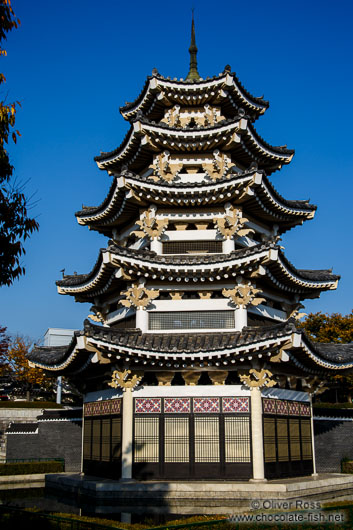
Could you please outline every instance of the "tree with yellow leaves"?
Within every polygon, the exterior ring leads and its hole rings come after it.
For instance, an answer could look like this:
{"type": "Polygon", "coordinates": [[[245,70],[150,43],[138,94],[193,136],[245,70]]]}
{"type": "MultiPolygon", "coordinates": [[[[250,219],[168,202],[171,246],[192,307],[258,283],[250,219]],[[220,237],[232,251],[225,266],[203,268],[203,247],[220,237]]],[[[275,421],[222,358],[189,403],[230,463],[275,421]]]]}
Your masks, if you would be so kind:
{"type": "MultiPolygon", "coordinates": [[[[329,314],[320,312],[314,313],[310,313],[300,325],[305,331],[308,337],[315,342],[328,343],[336,343],[345,344],[353,342],[353,309],[350,314],[344,315],[337,313],[329,314]]],[[[334,385],[338,382],[340,386],[340,390],[343,391],[344,395],[348,402],[352,402],[353,386],[353,374],[337,375],[330,378],[328,382],[334,385]]]]}
{"type": "Polygon", "coordinates": [[[38,368],[31,368],[28,363],[27,355],[32,345],[32,341],[26,337],[18,336],[6,338],[7,343],[7,347],[0,350],[0,376],[4,376],[11,380],[13,391],[17,394],[30,396],[35,390],[37,394],[51,393],[53,386],[53,381],[47,378],[42,370],[38,368]]]}

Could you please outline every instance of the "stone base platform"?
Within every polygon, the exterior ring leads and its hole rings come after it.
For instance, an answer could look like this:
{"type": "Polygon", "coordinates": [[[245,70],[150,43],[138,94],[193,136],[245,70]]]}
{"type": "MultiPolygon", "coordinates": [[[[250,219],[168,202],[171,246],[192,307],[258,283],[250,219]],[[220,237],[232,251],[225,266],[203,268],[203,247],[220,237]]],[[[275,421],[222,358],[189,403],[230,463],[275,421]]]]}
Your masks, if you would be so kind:
{"type": "Polygon", "coordinates": [[[54,491],[58,494],[74,496],[84,502],[88,501],[98,504],[136,507],[144,505],[159,507],[185,507],[185,513],[189,513],[187,507],[192,508],[193,513],[198,513],[196,507],[207,507],[207,513],[223,513],[218,508],[224,507],[249,509],[256,508],[254,500],[260,501],[260,508],[265,500],[295,501],[299,499],[306,501],[313,500],[317,501],[353,499],[353,475],[337,474],[327,474],[305,477],[276,480],[258,483],[225,481],[179,481],[136,481],[132,480],[118,481],[74,474],[51,474],[46,476],[46,489],[54,491]]]}

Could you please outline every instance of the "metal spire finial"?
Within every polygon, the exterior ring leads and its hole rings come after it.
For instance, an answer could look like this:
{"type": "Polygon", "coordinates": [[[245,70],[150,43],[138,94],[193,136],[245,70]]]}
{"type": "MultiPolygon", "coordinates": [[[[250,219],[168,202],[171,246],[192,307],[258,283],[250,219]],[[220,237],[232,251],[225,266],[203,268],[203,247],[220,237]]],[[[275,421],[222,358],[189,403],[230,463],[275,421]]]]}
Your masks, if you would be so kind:
{"type": "Polygon", "coordinates": [[[190,65],[189,72],[185,80],[190,80],[195,81],[201,79],[197,69],[197,52],[198,50],[196,44],[195,34],[194,13],[194,8],[192,8],[192,15],[191,38],[191,43],[189,48],[190,58],[190,65]]]}

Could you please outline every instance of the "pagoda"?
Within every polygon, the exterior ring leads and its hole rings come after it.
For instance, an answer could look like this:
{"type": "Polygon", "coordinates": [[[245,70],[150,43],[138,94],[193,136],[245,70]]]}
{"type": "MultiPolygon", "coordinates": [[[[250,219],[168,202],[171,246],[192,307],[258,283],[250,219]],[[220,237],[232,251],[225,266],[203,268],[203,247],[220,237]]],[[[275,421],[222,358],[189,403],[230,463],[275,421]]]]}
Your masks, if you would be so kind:
{"type": "Polygon", "coordinates": [[[194,25],[192,21],[189,74],[183,81],[164,77],[154,69],[136,100],[119,109],[131,126],[120,146],[95,158],[99,169],[106,171],[113,181],[106,197],[99,206],[85,207],[76,213],[77,222],[110,238],[89,274],[66,275],[56,283],[60,294],[73,296],[77,302],[88,302],[93,306],[82,331],[76,333],[69,346],[33,348],[30,362],[51,374],[71,377],[84,393],[83,473],[97,476],[126,479],[220,479],[264,481],[269,478],[315,474],[311,395],[321,387],[325,376],[353,368],[353,350],[346,345],[313,344],[297,324],[303,300],[318,297],[322,291],[336,289],[339,278],[329,270],[298,270],[286,257],[279,240],[284,233],[314,217],[316,207],[307,201],[284,199],[271,184],[270,175],[292,161],[294,150],[268,144],[257,132],[254,124],[267,109],[270,103],[249,93],[227,65],[219,76],[203,79],[198,74],[194,25]]]}

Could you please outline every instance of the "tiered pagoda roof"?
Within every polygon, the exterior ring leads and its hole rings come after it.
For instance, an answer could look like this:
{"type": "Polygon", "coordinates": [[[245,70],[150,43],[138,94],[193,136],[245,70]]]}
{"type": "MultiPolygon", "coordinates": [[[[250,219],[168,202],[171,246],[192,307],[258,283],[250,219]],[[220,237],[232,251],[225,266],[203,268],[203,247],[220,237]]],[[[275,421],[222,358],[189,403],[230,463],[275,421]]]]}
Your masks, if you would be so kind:
{"type": "Polygon", "coordinates": [[[317,207],[304,200],[286,200],[277,192],[263,172],[253,170],[239,174],[228,174],[215,182],[173,182],[160,181],[156,183],[149,178],[125,170],[113,182],[105,199],[98,207],[85,207],[75,214],[79,223],[99,232],[109,236],[113,227],[122,227],[136,218],[140,207],[152,204],[162,207],[170,206],[174,207],[207,206],[222,204],[226,200],[232,200],[234,204],[241,204],[251,216],[279,225],[280,234],[308,219],[312,219],[317,207]]]}
{"type": "Polygon", "coordinates": [[[274,372],[297,376],[353,369],[353,347],[345,345],[322,345],[312,343],[289,316],[295,315],[301,300],[317,297],[322,291],[336,289],[339,277],[330,270],[298,269],[289,262],[278,242],[280,235],[314,216],[316,207],[307,201],[285,199],[275,190],[268,176],[291,161],[295,152],[284,146],[270,146],[256,131],[254,123],[268,108],[268,102],[247,92],[228,65],[219,76],[203,79],[199,77],[196,61],[196,44],[192,42],[190,72],[186,80],[164,78],[155,69],[135,102],[127,104],[119,110],[132,126],[120,146],[95,158],[99,168],[105,170],[114,178],[107,196],[99,206],[85,207],[76,213],[78,222],[111,238],[106,248],[101,249],[96,263],[89,274],[67,275],[57,283],[59,293],[73,295],[77,301],[93,303],[94,319],[105,323],[101,327],[85,321],[84,330],[76,333],[68,347],[35,347],[30,356],[31,362],[47,371],[73,375],[86,371],[105,373],[113,367],[146,371],[202,369],[227,370],[250,369],[255,359],[267,367],[275,367],[274,372]],[[128,318],[145,310],[136,294],[135,301],[123,299],[129,289],[149,290],[155,303],[166,302],[163,314],[171,314],[176,308],[193,313],[186,298],[194,296],[191,287],[208,302],[197,309],[232,313],[247,312],[247,306],[258,306],[253,322],[259,322],[259,326],[233,325],[216,332],[205,328],[196,332],[164,328],[120,328],[120,324],[135,326],[128,318]],[[248,288],[248,302],[237,301],[236,288],[248,288]],[[169,254],[166,244],[184,243],[183,249],[169,254]],[[204,253],[185,244],[211,243],[204,253]],[[154,222],[162,226],[161,230],[149,230],[154,222]],[[260,293],[255,304],[249,293],[260,293]],[[182,289],[189,292],[183,301],[182,289]]]}
{"type": "Polygon", "coordinates": [[[275,363],[278,369],[278,351],[283,349],[282,358],[286,373],[319,375],[329,371],[345,371],[353,368],[353,344],[330,344],[314,343],[297,327],[294,318],[285,323],[262,327],[246,327],[241,332],[201,333],[152,333],[142,334],[139,329],[113,329],[92,324],[86,319],[84,330],[76,333],[68,347],[35,347],[31,354],[31,361],[36,365],[48,371],[58,371],[72,374],[84,370],[92,361],[96,368],[97,352],[108,364],[112,363],[135,369],[151,370],[201,368],[243,369],[255,358],[265,360],[270,365],[275,363]]]}

